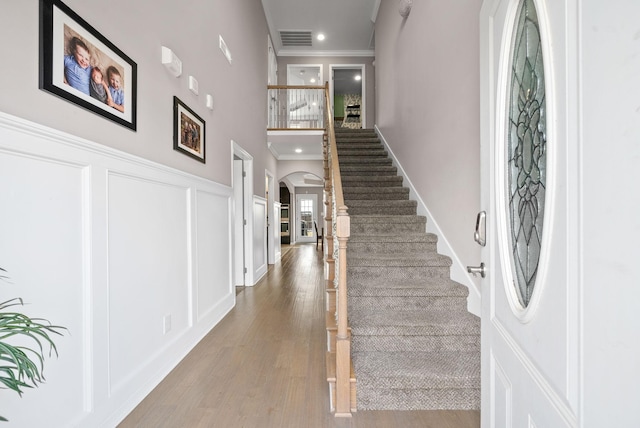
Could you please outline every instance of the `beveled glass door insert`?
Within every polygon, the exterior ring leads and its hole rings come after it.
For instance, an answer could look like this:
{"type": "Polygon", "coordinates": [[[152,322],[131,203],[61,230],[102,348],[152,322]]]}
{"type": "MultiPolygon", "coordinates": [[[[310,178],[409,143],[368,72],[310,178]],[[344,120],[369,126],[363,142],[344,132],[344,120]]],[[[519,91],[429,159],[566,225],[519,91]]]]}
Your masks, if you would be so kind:
{"type": "Polygon", "coordinates": [[[521,306],[527,307],[532,297],[540,261],[544,217],[546,178],[546,112],[545,81],[542,50],[537,11],[533,0],[522,0],[519,7],[515,24],[511,57],[511,74],[510,97],[508,101],[507,159],[508,197],[508,213],[512,262],[515,274],[514,282],[521,306]]]}

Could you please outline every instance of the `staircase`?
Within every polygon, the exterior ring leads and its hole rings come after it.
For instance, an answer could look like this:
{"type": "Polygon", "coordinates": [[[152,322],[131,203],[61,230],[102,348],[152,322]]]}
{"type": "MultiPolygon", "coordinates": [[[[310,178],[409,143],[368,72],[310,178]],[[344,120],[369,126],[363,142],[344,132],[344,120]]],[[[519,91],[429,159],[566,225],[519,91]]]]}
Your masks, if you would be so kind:
{"type": "Polygon", "coordinates": [[[348,301],[352,343],[352,356],[357,382],[357,408],[363,410],[480,409],[480,320],[466,310],[467,287],[450,280],[451,259],[436,252],[437,236],[426,233],[426,218],[416,214],[417,202],[409,199],[409,188],[402,188],[402,181],[374,131],[336,129],[336,135],[345,201],[351,218],[351,236],[348,243],[347,262],[348,301]]]}

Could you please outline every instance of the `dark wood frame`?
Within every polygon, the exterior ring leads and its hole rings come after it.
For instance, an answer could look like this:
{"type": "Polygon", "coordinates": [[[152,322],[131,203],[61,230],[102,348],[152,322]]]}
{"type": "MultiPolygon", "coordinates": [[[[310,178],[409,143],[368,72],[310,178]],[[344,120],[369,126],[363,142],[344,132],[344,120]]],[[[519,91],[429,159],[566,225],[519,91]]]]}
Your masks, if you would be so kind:
{"type": "Polygon", "coordinates": [[[137,64],[93,27],[59,0],[40,0],[40,23],[39,50],[40,60],[39,87],[42,89],[135,131],[136,127],[137,93],[137,64]],[[65,27],[78,34],[83,41],[95,51],[100,52],[102,58],[108,59],[111,65],[117,64],[122,73],[124,96],[124,112],[119,111],[73,88],[64,82],[64,61],[65,45],[64,31],[65,27]]]}
{"type": "Polygon", "coordinates": [[[174,149],[183,153],[203,163],[206,163],[206,146],[205,142],[206,130],[206,125],[204,120],[178,98],[174,95],[173,99],[174,125],[174,149]],[[195,148],[183,140],[183,131],[182,122],[183,114],[185,119],[198,127],[197,137],[198,139],[198,144],[195,148]]]}

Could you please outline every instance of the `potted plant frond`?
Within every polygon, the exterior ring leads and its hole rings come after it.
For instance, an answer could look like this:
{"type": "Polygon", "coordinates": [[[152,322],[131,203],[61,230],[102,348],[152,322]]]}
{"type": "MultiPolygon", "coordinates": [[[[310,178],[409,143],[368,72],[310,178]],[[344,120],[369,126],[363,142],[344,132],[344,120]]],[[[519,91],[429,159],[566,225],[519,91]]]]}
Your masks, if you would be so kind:
{"type": "MultiPolygon", "coordinates": [[[[20,307],[24,305],[22,298],[14,298],[0,303],[0,387],[16,391],[21,397],[25,388],[31,388],[36,387],[45,380],[43,373],[45,354],[58,355],[57,348],[52,338],[53,335],[61,335],[66,328],[60,326],[52,325],[48,320],[40,318],[33,318],[16,311],[15,307],[20,307]],[[30,342],[30,346],[25,345],[30,342]]],[[[0,273],[0,279],[6,279],[6,276],[0,273]]],[[[0,421],[7,421],[5,417],[0,416],[0,421]]],[[[4,269],[0,268],[1,272],[6,272],[4,269]]]]}

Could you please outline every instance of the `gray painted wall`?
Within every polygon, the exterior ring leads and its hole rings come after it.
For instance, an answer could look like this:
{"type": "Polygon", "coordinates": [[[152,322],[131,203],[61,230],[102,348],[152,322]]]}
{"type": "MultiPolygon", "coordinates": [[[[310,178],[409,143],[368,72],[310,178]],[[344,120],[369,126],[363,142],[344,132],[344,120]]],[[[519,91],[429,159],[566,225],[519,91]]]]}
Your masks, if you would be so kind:
{"type": "Polygon", "coordinates": [[[231,185],[231,157],[230,140],[234,140],[254,157],[254,188],[257,195],[264,196],[264,169],[276,172],[276,163],[266,146],[266,109],[264,103],[267,80],[267,24],[260,2],[245,0],[193,0],[186,2],[162,2],[162,7],[152,0],[114,0],[107,4],[80,0],[65,0],[66,4],[138,64],[138,131],[134,132],[48,93],[38,89],[38,64],[39,0],[4,0],[0,23],[0,37],[4,40],[2,52],[5,63],[0,81],[0,110],[36,122],[227,185],[231,185]],[[173,150],[172,98],[176,95],[206,121],[206,165],[173,150]],[[162,45],[170,47],[183,62],[183,75],[177,78],[171,76],[160,62],[162,45]],[[232,54],[233,64],[229,64],[218,48],[218,35],[222,35],[232,54]],[[192,94],[187,87],[188,75],[193,75],[199,82],[199,96],[192,94]],[[214,110],[208,110],[205,105],[206,93],[213,94],[214,110]]]}
{"type": "Polygon", "coordinates": [[[461,0],[457,1],[415,2],[408,18],[404,22],[397,10],[397,2],[382,0],[376,23],[376,123],[462,263],[477,264],[479,257],[479,248],[472,237],[480,202],[479,79],[479,20],[480,0],[461,0]]]}

